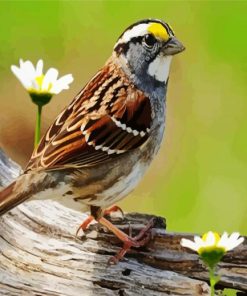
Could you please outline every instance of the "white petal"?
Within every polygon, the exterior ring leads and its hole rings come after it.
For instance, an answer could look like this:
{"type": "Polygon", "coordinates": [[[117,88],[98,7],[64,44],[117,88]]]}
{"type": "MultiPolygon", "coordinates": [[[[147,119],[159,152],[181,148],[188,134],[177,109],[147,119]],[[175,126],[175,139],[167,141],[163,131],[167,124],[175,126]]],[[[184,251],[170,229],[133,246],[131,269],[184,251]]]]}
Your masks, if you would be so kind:
{"type": "Polygon", "coordinates": [[[63,76],[56,82],[59,82],[62,86],[63,84],[65,88],[66,87],[67,90],[69,87],[68,85],[73,82],[74,78],[73,78],[72,74],[68,74],[63,76]]]}
{"type": "Polygon", "coordinates": [[[227,244],[230,245],[236,241],[239,237],[240,234],[238,232],[234,232],[229,236],[227,244]]]}
{"type": "Polygon", "coordinates": [[[195,242],[192,241],[187,239],[182,238],[180,244],[184,247],[191,249],[195,251],[199,250],[198,249],[197,244],[196,246],[195,242]]]}
{"type": "Polygon", "coordinates": [[[67,89],[69,88],[69,84],[73,82],[73,80],[74,80],[72,75],[70,74],[66,74],[68,75],[63,76],[55,82],[51,90],[50,90],[51,92],[56,94],[60,93],[63,89],[67,89]]]}
{"type": "Polygon", "coordinates": [[[36,69],[36,76],[38,76],[38,77],[42,75],[43,73],[43,60],[41,59],[37,62],[36,69]]]}
{"type": "Polygon", "coordinates": [[[30,82],[28,87],[30,87],[34,88],[38,90],[39,88],[37,83],[35,79],[36,77],[36,71],[33,65],[30,61],[26,61],[24,62],[21,58],[20,61],[20,68],[23,74],[22,74],[25,78],[26,79],[30,82]]]}
{"type": "Polygon", "coordinates": [[[23,59],[20,58],[19,63],[20,63],[20,67],[21,69],[24,63],[23,59]]]}
{"type": "Polygon", "coordinates": [[[205,244],[205,246],[211,246],[215,245],[216,242],[214,233],[211,231],[210,230],[207,234],[205,244]]]}
{"type": "Polygon", "coordinates": [[[221,247],[226,248],[228,241],[228,233],[226,232],[224,232],[217,244],[217,247],[221,247]]]}
{"type": "Polygon", "coordinates": [[[34,67],[32,63],[29,61],[25,61],[27,62],[23,62],[21,66],[21,68],[22,70],[29,79],[33,79],[34,80],[36,76],[36,72],[34,67]]]}
{"type": "Polygon", "coordinates": [[[228,240],[226,248],[228,249],[226,250],[231,250],[236,247],[244,241],[244,238],[239,237],[240,234],[237,232],[235,232],[231,234],[228,240]]]}
{"type": "Polygon", "coordinates": [[[196,236],[194,238],[196,244],[199,250],[200,247],[204,247],[205,243],[201,238],[202,237],[196,236]]]}
{"type": "Polygon", "coordinates": [[[243,243],[244,239],[244,237],[241,237],[239,238],[233,242],[232,241],[231,245],[228,246],[227,250],[231,250],[235,248],[242,243],[243,243]]]}
{"type": "Polygon", "coordinates": [[[28,79],[28,78],[25,74],[21,69],[14,65],[12,65],[11,68],[11,70],[14,74],[19,80],[26,89],[32,86],[32,83],[30,79],[28,79]]]}
{"type": "Polygon", "coordinates": [[[53,85],[56,81],[58,74],[58,70],[54,68],[50,68],[45,75],[42,85],[41,89],[44,90],[48,90],[50,87],[51,84],[53,87],[53,85]]]}
{"type": "Polygon", "coordinates": [[[233,240],[233,241],[239,238],[240,234],[241,233],[235,232],[234,232],[229,236],[229,240],[233,240]]]}

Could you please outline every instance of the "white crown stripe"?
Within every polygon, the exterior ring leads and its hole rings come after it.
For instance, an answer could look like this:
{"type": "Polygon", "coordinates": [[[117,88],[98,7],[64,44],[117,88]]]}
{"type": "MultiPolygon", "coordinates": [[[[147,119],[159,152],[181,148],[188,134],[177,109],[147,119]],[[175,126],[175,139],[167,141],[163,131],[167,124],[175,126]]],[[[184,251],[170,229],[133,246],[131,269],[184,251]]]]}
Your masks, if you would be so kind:
{"type": "Polygon", "coordinates": [[[131,39],[135,37],[144,36],[146,33],[147,35],[147,28],[151,25],[148,23],[144,23],[146,24],[139,24],[126,31],[120,39],[119,39],[114,48],[116,48],[117,45],[122,43],[126,43],[130,41],[131,39]]]}

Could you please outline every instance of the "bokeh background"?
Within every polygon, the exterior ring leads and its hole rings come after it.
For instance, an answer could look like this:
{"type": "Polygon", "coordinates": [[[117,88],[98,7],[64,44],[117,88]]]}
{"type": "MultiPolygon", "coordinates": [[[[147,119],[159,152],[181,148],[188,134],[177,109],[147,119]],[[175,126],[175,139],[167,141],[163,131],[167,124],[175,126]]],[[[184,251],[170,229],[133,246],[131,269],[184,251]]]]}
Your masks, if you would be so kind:
{"type": "Polygon", "coordinates": [[[247,88],[247,42],[246,34],[247,20],[246,16],[247,1],[190,1],[75,1],[26,1],[0,1],[0,146],[16,161],[24,165],[30,156],[33,145],[33,133],[35,122],[35,108],[24,89],[10,71],[10,64],[18,64],[19,58],[28,59],[36,63],[39,58],[44,58],[46,69],[53,66],[59,69],[61,74],[72,73],[76,79],[69,90],[53,97],[52,102],[44,108],[43,121],[43,133],[59,112],[104,63],[111,53],[115,41],[126,27],[137,20],[149,17],[160,18],[170,23],[174,29],[178,38],[185,44],[187,50],[174,58],[169,82],[167,123],[165,137],[160,153],[143,180],[135,191],[120,204],[124,210],[152,213],[166,217],[169,231],[202,232],[212,229],[219,231],[238,231],[247,235],[247,148],[247,100],[246,96],[247,88]]]}

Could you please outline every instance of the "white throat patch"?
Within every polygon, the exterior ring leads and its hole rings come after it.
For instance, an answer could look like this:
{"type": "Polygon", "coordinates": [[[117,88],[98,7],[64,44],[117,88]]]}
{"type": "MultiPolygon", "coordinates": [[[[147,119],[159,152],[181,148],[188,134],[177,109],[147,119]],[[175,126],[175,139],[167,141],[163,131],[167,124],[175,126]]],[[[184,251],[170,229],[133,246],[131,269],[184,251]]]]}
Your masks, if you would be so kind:
{"type": "Polygon", "coordinates": [[[155,58],[156,59],[152,62],[151,62],[148,68],[148,74],[153,77],[157,80],[161,82],[166,82],[169,76],[170,64],[171,64],[172,56],[164,56],[160,54],[155,58]]]}

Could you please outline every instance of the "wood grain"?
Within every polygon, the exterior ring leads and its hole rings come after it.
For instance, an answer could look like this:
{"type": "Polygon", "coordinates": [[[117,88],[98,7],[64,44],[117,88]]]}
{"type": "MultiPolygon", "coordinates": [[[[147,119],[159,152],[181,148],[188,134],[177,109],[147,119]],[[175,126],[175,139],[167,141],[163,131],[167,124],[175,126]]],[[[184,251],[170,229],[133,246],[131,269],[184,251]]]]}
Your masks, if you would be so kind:
{"type": "MultiPolygon", "coordinates": [[[[132,250],[127,254],[126,259],[115,266],[107,265],[108,259],[120,249],[121,243],[110,232],[96,224],[92,225],[87,232],[80,237],[75,237],[76,229],[87,215],[63,207],[52,201],[33,201],[22,204],[0,218],[0,295],[53,295],[79,296],[96,295],[116,295],[120,296],[149,295],[153,296],[164,295],[209,295],[209,288],[207,282],[207,272],[197,255],[181,247],[180,242],[181,237],[192,237],[192,234],[171,233],[165,231],[165,219],[156,216],[156,224],[152,232],[152,239],[145,248],[132,250]]],[[[246,242],[226,255],[219,267],[219,273],[221,277],[220,288],[227,287],[234,287],[245,293],[247,292],[247,246],[246,242]]],[[[111,219],[123,230],[128,233],[130,229],[133,235],[139,231],[153,216],[136,213],[126,214],[125,219],[111,219]]],[[[12,180],[17,177],[21,170],[19,166],[7,158],[4,153],[0,151],[0,185],[5,186],[12,180]]]]}

